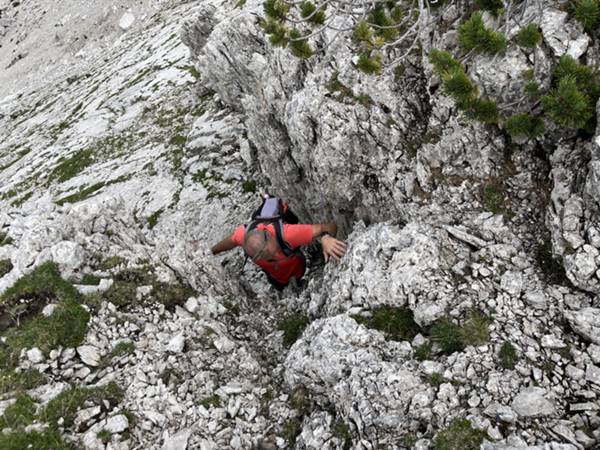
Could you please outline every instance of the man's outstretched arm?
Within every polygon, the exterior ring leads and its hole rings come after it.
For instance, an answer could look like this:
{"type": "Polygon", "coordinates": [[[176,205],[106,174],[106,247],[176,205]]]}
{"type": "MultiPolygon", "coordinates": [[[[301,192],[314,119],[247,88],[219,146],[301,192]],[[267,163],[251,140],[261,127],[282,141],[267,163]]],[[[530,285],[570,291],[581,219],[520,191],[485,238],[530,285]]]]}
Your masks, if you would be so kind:
{"type": "Polygon", "coordinates": [[[225,238],[216,244],[211,248],[211,252],[215,255],[222,252],[230,250],[236,247],[237,245],[233,240],[231,235],[230,235],[225,238]]]}

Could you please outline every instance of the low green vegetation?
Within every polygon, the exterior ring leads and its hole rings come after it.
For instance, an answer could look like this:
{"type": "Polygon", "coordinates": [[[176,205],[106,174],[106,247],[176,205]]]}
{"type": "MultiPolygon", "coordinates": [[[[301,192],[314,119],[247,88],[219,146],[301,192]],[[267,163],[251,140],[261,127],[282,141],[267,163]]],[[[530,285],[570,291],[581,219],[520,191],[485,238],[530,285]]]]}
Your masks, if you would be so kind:
{"type": "Polygon", "coordinates": [[[497,32],[485,27],[482,16],[480,12],[474,12],[471,17],[461,24],[458,29],[458,38],[459,44],[465,52],[474,51],[480,53],[494,54],[504,51],[507,45],[506,39],[502,33],[497,32]]]}
{"type": "Polygon", "coordinates": [[[127,262],[126,258],[116,255],[114,256],[106,257],[98,256],[96,257],[97,261],[94,265],[100,270],[107,271],[115,268],[127,262]]]}
{"type": "Polygon", "coordinates": [[[479,450],[480,446],[484,439],[489,438],[484,431],[473,428],[470,421],[466,419],[456,419],[446,428],[440,431],[435,437],[433,441],[433,450],[479,450]]]}
{"type": "Polygon", "coordinates": [[[514,138],[527,138],[532,139],[543,135],[545,128],[544,122],[540,117],[532,115],[528,113],[517,113],[507,119],[504,124],[505,129],[510,136],[514,138]]]}
{"type": "Polygon", "coordinates": [[[13,305],[18,305],[21,299],[26,299],[37,309],[50,301],[59,303],[56,310],[49,318],[37,313],[25,320],[26,314],[21,316],[20,325],[9,329],[5,332],[6,344],[2,351],[16,357],[22,348],[28,348],[37,347],[46,353],[59,346],[68,347],[75,347],[81,344],[86,333],[89,314],[81,305],[81,297],[71,284],[61,278],[59,270],[55,263],[49,262],[40,266],[32,273],[20,279],[0,297],[0,305],[10,309],[13,305]]]}
{"type": "Polygon", "coordinates": [[[0,246],[2,246],[9,245],[13,243],[13,239],[5,232],[0,232],[0,246]]]}
{"type": "Polygon", "coordinates": [[[109,355],[110,359],[133,353],[135,349],[135,345],[130,341],[124,341],[118,343],[112,350],[109,355]]]}
{"type": "Polygon", "coordinates": [[[431,340],[439,345],[442,353],[448,355],[457,351],[461,351],[468,345],[482,345],[489,341],[489,326],[492,322],[491,318],[479,311],[474,310],[469,312],[463,322],[462,326],[455,323],[447,317],[440,319],[433,324],[430,331],[430,336],[431,340]]]}
{"type": "Polygon", "coordinates": [[[341,441],[343,450],[349,450],[352,446],[352,437],[351,433],[350,428],[346,422],[341,419],[337,419],[334,423],[331,430],[334,437],[341,441]]]}
{"type": "Polygon", "coordinates": [[[503,214],[508,221],[516,214],[505,206],[505,196],[503,190],[505,189],[498,182],[492,181],[483,185],[482,192],[482,202],[485,209],[495,214],[503,214]]]}
{"type": "Polygon", "coordinates": [[[10,259],[3,259],[5,260],[0,260],[0,278],[9,273],[13,269],[13,265],[10,259]]]}
{"type": "Polygon", "coordinates": [[[480,9],[489,11],[495,15],[498,15],[500,11],[504,9],[504,5],[502,0],[475,0],[475,5],[480,9]]]}
{"type": "Polygon", "coordinates": [[[58,163],[50,173],[48,177],[49,182],[55,181],[60,182],[64,182],[74,177],[94,162],[94,157],[92,149],[87,148],[79,151],[69,157],[61,157],[58,161],[58,163]]]}
{"type": "Polygon", "coordinates": [[[539,45],[542,41],[543,37],[538,24],[534,23],[530,23],[519,31],[516,37],[517,44],[524,48],[534,48],[539,45]]]}
{"type": "Polygon", "coordinates": [[[109,411],[122,401],[124,395],[122,390],[115,382],[106,385],[92,388],[72,387],[64,391],[48,403],[45,407],[41,407],[29,396],[25,394],[20,394],[14,403],[8,407],[0,418],[0,428],[10,428],[10,433],[0,433],[0,448],[20,450],[29,448],[47,450],[74,450],[79,447],[74,444],[67,443],[62,439],[59,429],[73,427],[75,418],[78,411],[85,406],[99,406],[105,411],[109,411]],[[48,427],[41,432],[34,431],[24,432],[25,427],[36,422],[47,423],[48,427]]]}
{"type": "Polygon", "coordinates": [[[80,189],[75,193],[69,195],[57,200],[55,203],[60,206],[64,205],[66,203],[74,203],[82,201],[92,196],[105,186],[105,182],[100,182],[80,189]]]}
{"type": "Polygon", "coordinates": [[[598,0],[575,0],[573,3],[573,15],[575,18],[583,27],[588,33],[592,33],[596,30],[599,18],[600,18],[600,6],[598,0]]]}
{"type": "Polygon", "coordinates": [[[455,100],[458,108],[464,113],[467,118],[478,120],[485,123],[497,123],[499,119],[498,107],[494,101],[480,97],[478,88],[467,75],[462,65],[447,52],[434,49],[429,53],[429,59],[443,83],[445,93],[455,100]]]}
{"type": "Polygon", "coordinates": [[[506,369],[513,370],[519,358],[517,350],[511,342],[505,341],[502,345],[499,352],[499,362],[500,366],[506,369]]]}
{"type": "Polygon", "coordinates": [[[242,189],[244,192],[251,193],[255,193],[256,191],[256,182],[253,180],[245,180],[242,184],[242,189]]]}
{"type": "Polygon", "coordinates": [[[13,367],[9,367],[14,361],[7,361],[5,357],[4,361],[10,365],[0,369],[0,394],[4,394],[13,391],[25,391],[42,385],[46,383],[47,379],[45,375],[36,369],[32,369],[16,372],[13,367]]]}
{"type": "Polygon", "coordinates": [[[432,356],[432,346],[431,342],[426,342],[414,348],[414,358],[419,361],[429,360],[432,356]]]}
{"type": "Polygon", "coordinates": [[[221,406],[221,401],[220,397],[216,394],[214,394],[210,396],[205,398],[199,402],[202,405],[207,409],[211,407],[217,408],[221,406]]]}
{"type": "Polygon", "coordinates": [[[300,418],[294,417],[286,421],[282,427],[281,436],[288,444],[289,448],[293,448],[293,447],[296,442],[297,437],[301,432],[302,428],[302,424],[300,418]]]}
{"type": "Polygon", "coordinates": [[[403,307],[396,307],[385,305],[373,309],[370,316],[352,316],[356,321],[370,328],[376,329],[383,332],[388,339],[397,341],[412,340],[421,330],[414,320],[413,313],[409,308],[403,307]]]}
{"type": "Polygon", "coordinates": [[[444,379],[441,373],[437,372],[435,372],[428,376],[428,381],[431,386],[438,387],[444,382],[444,379]]]}
{"type": "Polygon", "coordinates": [[[462,351],[465,347],[465,343],[464,341],[461,327],[447,318],[442,318],[433,325],[430,331],[431,340],[439,345],[443,354],[450,354],[458,351],[462,351]]]}
{"type": "Polygon", "coordinates": [[[291,346],[302,334],[309,323],[308,317],[301,313],[293,313],[283,318],[278,327],[279,330],[283,331],[283,344],[287,347],[291,346]]]}
{"type": "Polygon", "coordinates": [[[302,413],[306,412],[310,404],[308,392],[304,386],[299,385],[294,388],[291,393],[289,397],[289,403],[292,408],[302,413]]]}
{"type": "Polygon", "coordinates": [[[109,430],[103,429],[97,433],[97,437],[102,443],[106,445],[110,442],[112,438],[112,435],[109,430]]]}
{"type": "Polygon", "coordinates": [[[159,209],[150,215],[147,220],[149,229],[153,229],[156,225],[160,216],[164,211],[163,209],[159,209]]]}

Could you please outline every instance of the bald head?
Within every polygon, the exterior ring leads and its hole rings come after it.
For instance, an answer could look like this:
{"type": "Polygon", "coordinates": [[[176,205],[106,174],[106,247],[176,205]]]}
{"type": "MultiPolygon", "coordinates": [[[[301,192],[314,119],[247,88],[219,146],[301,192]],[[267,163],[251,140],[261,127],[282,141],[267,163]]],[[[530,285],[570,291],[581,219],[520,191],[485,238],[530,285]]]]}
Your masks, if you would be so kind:
{"type": "Polygon", "coordinates": [[[244,250],[249,256],[253,258],[261,252],[265,248],[266,244],[266,237],[264,232],[255,229],[246,233],[243,245],[244,250]]]}

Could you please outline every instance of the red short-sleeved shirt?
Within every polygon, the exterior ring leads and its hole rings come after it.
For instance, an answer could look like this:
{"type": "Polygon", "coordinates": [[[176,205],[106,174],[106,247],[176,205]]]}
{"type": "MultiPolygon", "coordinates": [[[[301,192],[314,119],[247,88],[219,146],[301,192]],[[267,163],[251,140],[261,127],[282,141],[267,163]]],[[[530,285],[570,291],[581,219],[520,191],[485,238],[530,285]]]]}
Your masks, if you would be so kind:
{"type": "MultiPolygon", "coordinates": [[[[255,263],[268,273],[277,281],[283,284],[287,284],[293,275],[299,280],[304,272],[304,262],[302,258],[297,255],[286,256],[280,249],[275,258],[276,262],[269,262],[265,260],[259,260],[255,263]]],[[[309,244],[313,238],[311,224],[283,224],[283,239],[293,248],[309,244]]],[[[240,225],[235,230],[231,237],[234,243],[239,247],[243,244],[245,236],[245,225],[240,225]]],[[[273,224],[258,224],[256,229],[261,230],[267,230],[275,238],[275,230],[273,224]]]]}

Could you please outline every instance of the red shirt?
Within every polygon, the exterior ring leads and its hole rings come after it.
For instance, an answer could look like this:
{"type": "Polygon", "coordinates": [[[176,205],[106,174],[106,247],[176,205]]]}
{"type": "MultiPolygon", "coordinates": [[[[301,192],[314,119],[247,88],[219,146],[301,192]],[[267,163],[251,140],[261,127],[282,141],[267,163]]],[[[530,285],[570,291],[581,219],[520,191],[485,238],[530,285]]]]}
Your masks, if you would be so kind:
{"type": "MultiPolygon", "coordinates": [[[[293,275],[299,280],[304,272],[304,261],[300,256],[296,255],[287,256],[279,249],[275,257],[275,262],[271,262],[264,260],[255,261],[257,265],[267,272],[277,281],[283,284],[287,284],[293,275]]],[[[294,249],[300,246],[309,244],[313,240],[312,228],[312,224],[283,224],[283,239],[294,249]]],[[[241,225],[236,228],[231,237],[234,243],[239,247],[243,244],[245,236],[245,226],[241,225]]],[[[258,224],[256,229],[261,230],[266,230],[275,239],[275,230],[273,224],[258,224]]]]}

